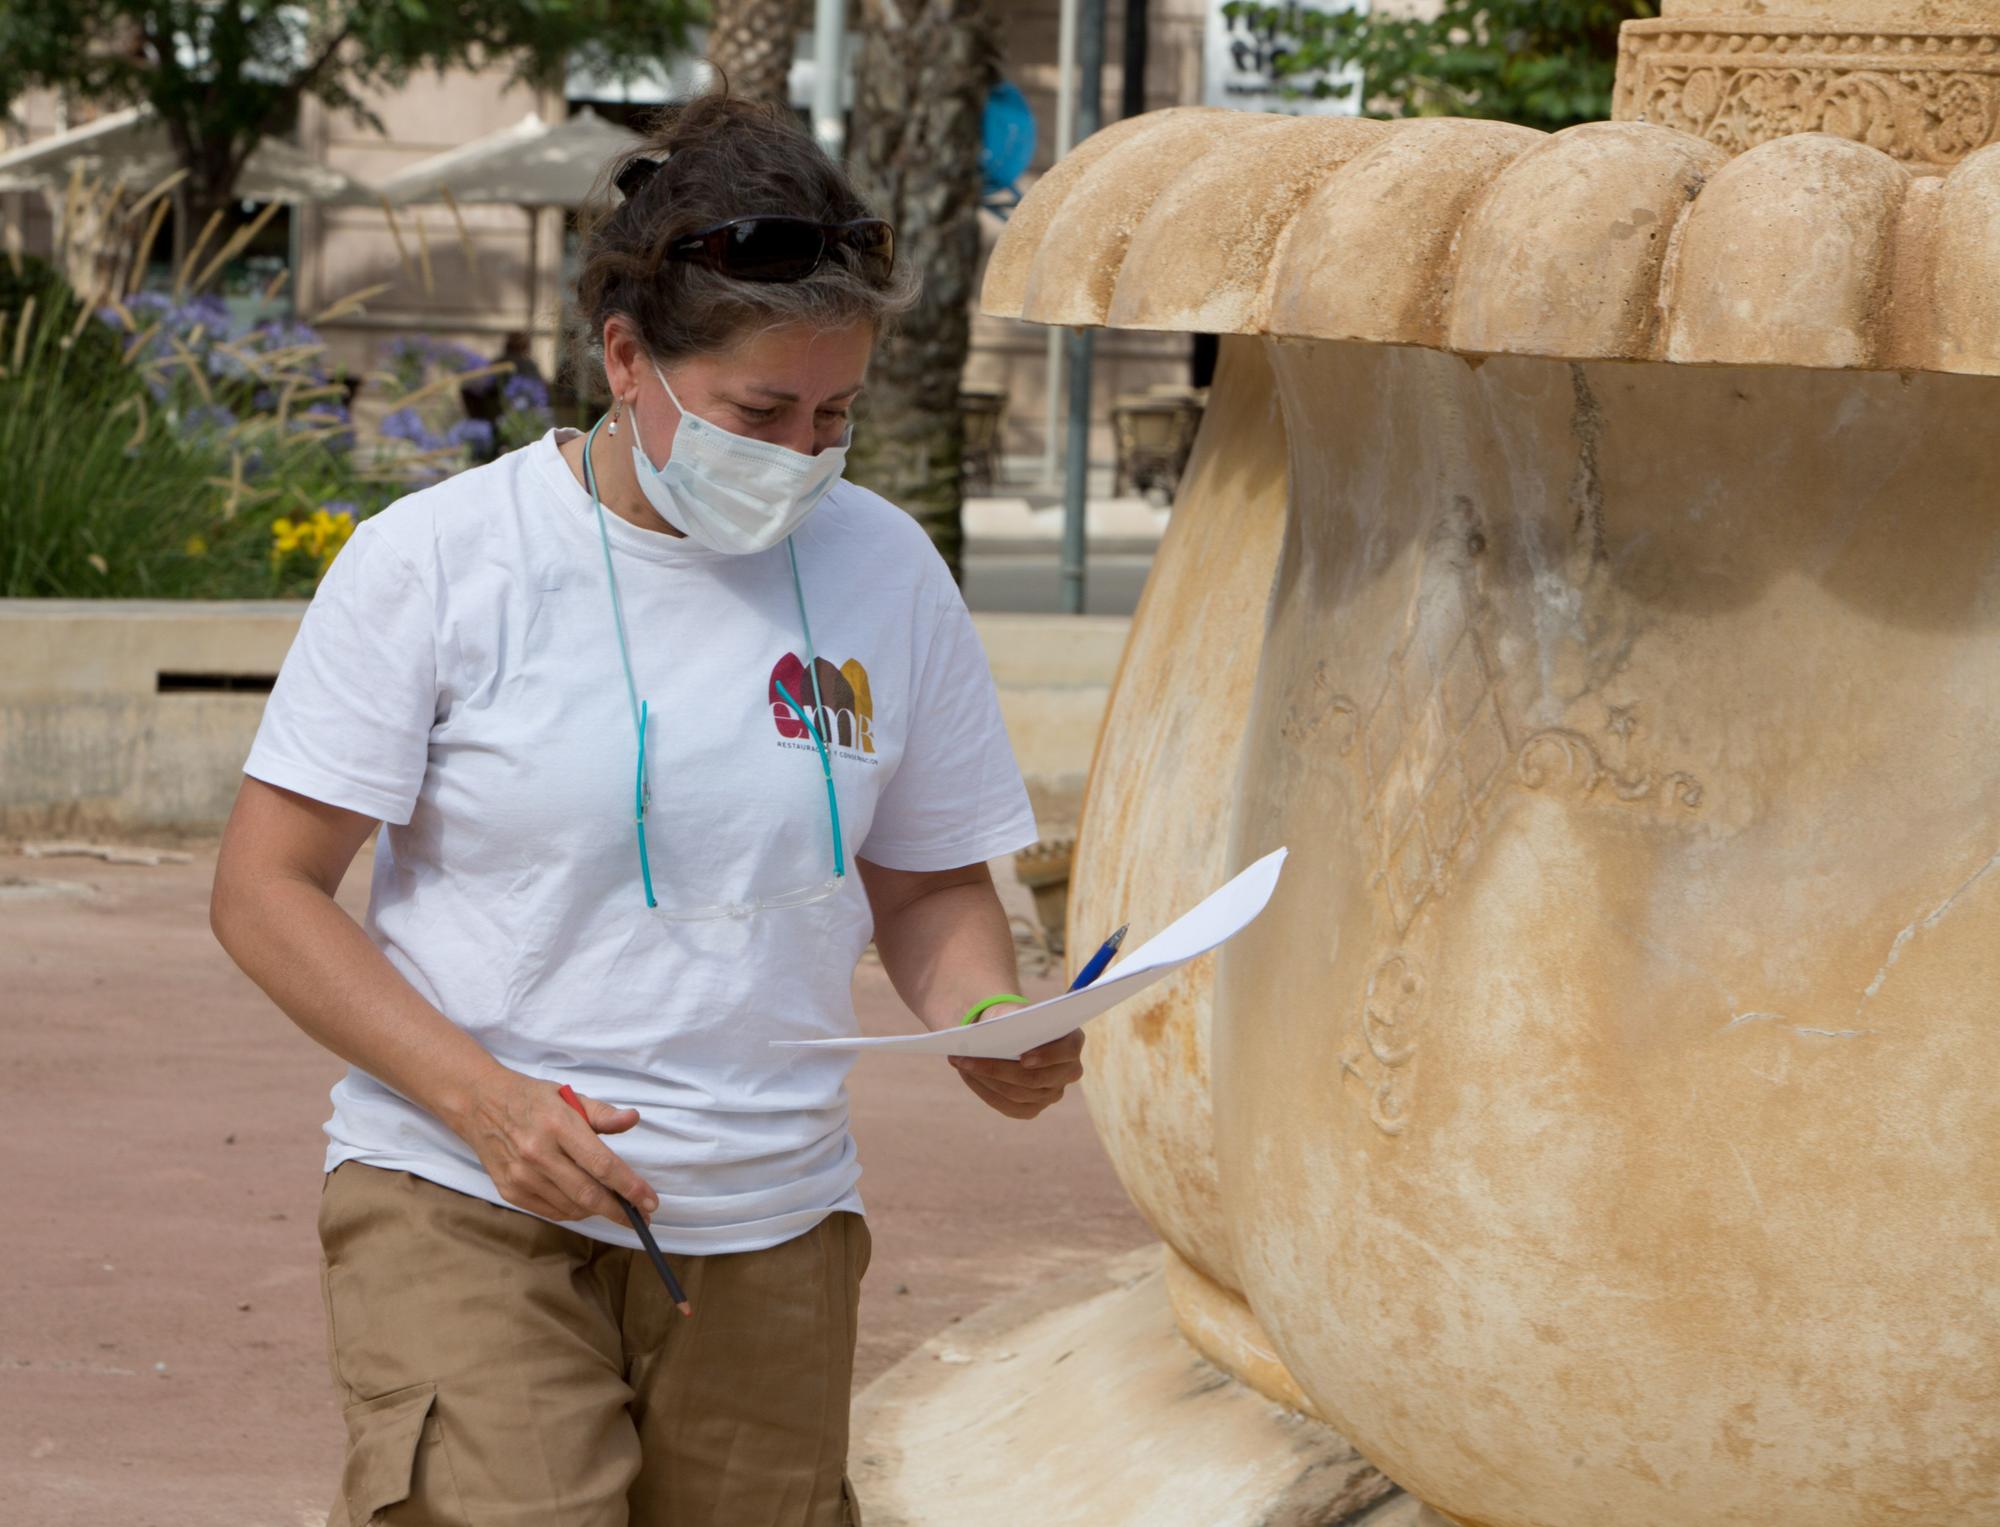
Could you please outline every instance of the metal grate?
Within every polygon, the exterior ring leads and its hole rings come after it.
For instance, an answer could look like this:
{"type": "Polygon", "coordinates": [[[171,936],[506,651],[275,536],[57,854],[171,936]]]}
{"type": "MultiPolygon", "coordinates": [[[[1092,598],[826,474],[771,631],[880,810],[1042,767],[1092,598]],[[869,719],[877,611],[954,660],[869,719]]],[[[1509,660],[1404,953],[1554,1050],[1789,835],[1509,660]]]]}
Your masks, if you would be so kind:
{"type": "Polygon", "coordinates": [[[252,693],[267,694],[273,689],[276,676],[272,674],[243,674],[176,671],[158,671],[156,678],[156,693],[252,693]]]}

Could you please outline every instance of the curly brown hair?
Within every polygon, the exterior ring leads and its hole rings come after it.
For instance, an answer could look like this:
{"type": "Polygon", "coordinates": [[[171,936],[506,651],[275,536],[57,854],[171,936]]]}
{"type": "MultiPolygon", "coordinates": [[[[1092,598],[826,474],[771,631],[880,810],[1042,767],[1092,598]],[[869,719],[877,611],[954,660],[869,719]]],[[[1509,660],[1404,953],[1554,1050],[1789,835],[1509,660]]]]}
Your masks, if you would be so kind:
{"type": "Polygon", "coordinates": [[[693,261],[666,261],[665,252],[674,241],[735,217],[784,214],[835,224],[874,216],[841,169],[786,110],[727,94],[726,87],[663,111],[648,123],[643,145],[608,164],[593,191],[583,219],[571,344],[580,375],[591,376],[600,365],[604,324],[614,315],[625,317],[650,355],[659,362],[726,351],[751,332],[794,323],[827,330],[866,321],[879,329],[915,301],[917,278],[900,260],[887,277],[870,278],[845,246],[834,248],[812,276],[788,283],[744,282],[693,261]],[[657,160],[659,167],[623,198],[615,188],[634,163],[657,160]]]}

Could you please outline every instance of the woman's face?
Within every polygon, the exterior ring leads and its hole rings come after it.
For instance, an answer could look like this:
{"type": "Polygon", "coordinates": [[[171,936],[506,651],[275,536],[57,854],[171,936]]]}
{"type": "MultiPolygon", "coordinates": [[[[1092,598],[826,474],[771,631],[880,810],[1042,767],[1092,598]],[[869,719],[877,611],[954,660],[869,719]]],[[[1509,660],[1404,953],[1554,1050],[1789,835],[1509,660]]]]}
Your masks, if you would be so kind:
{"type": "MultiPolygon", "coordinates": [[[[754,332],[726,352],[685,359],[661,368],[679,399],[692,413],[732,433],[778,444],[809,455],[840,443],[848,427],[850,410],[862,389],[875,338],[873,326],[864,322],[829,330],[791,325],[754,332]]],[[[652,362],[627,329],[614,321],[606,346],[607,379],[635,416],[648,454],[658,466],[666,461],[680,414],[655,375],[652,362]]]]}

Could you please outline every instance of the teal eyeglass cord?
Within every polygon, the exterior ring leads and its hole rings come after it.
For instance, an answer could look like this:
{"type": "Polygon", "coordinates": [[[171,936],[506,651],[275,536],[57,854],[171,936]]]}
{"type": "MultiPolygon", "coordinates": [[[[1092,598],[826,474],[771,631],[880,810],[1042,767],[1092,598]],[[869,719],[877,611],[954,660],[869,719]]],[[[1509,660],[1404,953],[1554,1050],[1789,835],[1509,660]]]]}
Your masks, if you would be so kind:
{"type": "MultiPolygon", "coordinates": [[[[644,889],[648,908],[656,908],[645,830],[645,814],[650,798],[645,765],[648,705],[638,699],[625,636],[621,602],[590,451],[604,420],[600,417],[586,437],[584,460],[585,477],[596,516],[611,594],[615,628],[638,744],[638,758],[635,782],[635,823],[644,889]]],[[[837,881],[845,878],[845,857],[838,803],[827,746],[818,725],[782,683],[774,678],[776,689],[809,731],[819,755],[828,801],[837,881]]],[[[794,591],[807,649],[807,663],[817,715],[825,716],[814,648],[793,541],[788,536],[786,543],[794,591]]]]}

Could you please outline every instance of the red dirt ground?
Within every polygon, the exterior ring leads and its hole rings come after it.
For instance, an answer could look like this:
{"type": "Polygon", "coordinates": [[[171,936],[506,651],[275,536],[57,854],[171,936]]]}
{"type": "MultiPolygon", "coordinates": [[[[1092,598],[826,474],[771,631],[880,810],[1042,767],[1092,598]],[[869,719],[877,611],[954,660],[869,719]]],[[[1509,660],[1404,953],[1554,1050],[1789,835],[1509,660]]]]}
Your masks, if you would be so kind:
{"type": "MultiPolygon", "coordinates": [[[[49,1527],[296,1527],[324,1522],[343,1434],[325,1366],[314,1226],[327,1092],[342,1067],[298,1032],[227,960],[206,928],[212,845],[185,866],[139,867],[0,854],[0,1298],[0,1519],[49,1527]]],[[[944,1062],[886,1058],[856,1068],[851,1091],[876,1255],[864,1291],[857,1383],[862,1385],[945,1324],[999,1297],[1151,1239],[1112,1176],[1076,1094],[1032,1124],[1009,1121],[979,1105],[944,1062]]],[[[895,1032],[915,1026],[872,963],[857,975],[857,1000],[867,1032],[895,1032]]],[[[366,854],[343,886],[342,901],[358,911],[366,891],[366,854]]],[[[1030,996],[1054,989],[1045,977],[1028,979],[1030,996]]]]}

